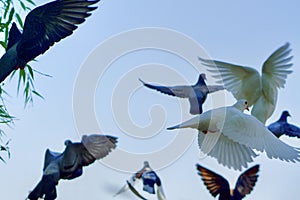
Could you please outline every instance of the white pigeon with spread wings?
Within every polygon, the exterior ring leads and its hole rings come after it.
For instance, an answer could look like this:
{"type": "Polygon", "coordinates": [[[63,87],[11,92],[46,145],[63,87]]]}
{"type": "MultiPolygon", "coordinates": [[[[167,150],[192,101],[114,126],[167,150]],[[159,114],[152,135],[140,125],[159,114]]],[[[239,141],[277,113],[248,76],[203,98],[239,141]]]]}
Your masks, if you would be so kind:
{"type": "Polygon", "coordinates": [[[151,89],[154,89],[164,94],[165,94],[181,98],[186,98],[189,100],[190,106],[190,113],[194,115],[197,114],[201,114],[203,111],[202,106],[206,99],[208,94],[211,93],[221,90],[224,90],[224,87],[220,85],[206,85],[205,81],[206,77],[204,73],[203,73],[199,75],[199,77],[197,83],[193,85],[189,85],[169,86],[162,86],[154,85],[146,83],[140,79],[139,79],[143,84],[145,86],[151,89]]]}
{"type": "Polygon", "coordinates": [[[218,79],[218,83],[223,83],[226,89],[232,93],[237,100],[243,99],[247,99],[249,106],[253,106],[251,114],[265,124],[267,120],[273,113],[275,109],[277,101],[278,91],[279,88],[284,88],[287,76],[292,72],[289,68],[293,65],[289,62],[293,59],[290,55],[291,50],[289,43],[286,43],[269,56],[267,60],[263,64],[261,75],[253,68],[228,63],[214,60],[210,60],[199,58],[202,63],[209,68],[208,71],[212,72],[214,77],[218,79]]]}
{"type": "Polygon", "coordinates": [[[157,199],[160,200],[166,200],[166,197],[164,193],[161,180],[157,174],[156,173],[150,166],[148,161],[145,161],[144,164],[143,168],[137,172],[128,180],[127,179],[127,184],[122,187],[114,196],[116,196],[128,190],[129,189],[137,196],[141,199],[146,200],[146,198],[141,195],[134,187],[137,181],[138,180],[142,180],[143,184],[143,190],[151,194],[153,194],[157,193],[157,199]],[[157,188],[155,193],[155,187],[157,188]]]}
{"type": "Polygon", "coordinates": [[[36,187],[30,193],[27,198],[30,200],[36,200],[40,198],[51,200],[56,199],[57,196],[56,191],[56,186],[60,179],[65,179],[70,180],[78,177],[82,175],[83,171],[83,167],[92,164],[95,160],[103,158],[109,154],[115,147],[116,149],[117,138],[112,136],[104,135],[90,135],[88,136],[84,135],[81,142],[74,143],[69,140],[65,141],[66,146],[64,152],[61,153],[53,152],[48,149],[46,150],[44,164],[42,180],[38,183],[36,187]]]}
{"type": "Polygon", "coordinates": [[[261,152],[265,151],[268,157],[293,162],[300,161],[300,153],[297,149],[286,144],[273,135],[262,123],[253,116],[242,113],[246,109],[248,109],[248,105],[246,100],[239,100],[232,106],[218,108],[210,110],[176,126],[168,128],[169,130],[183,128],[193,128],[199,130],[198,140],[200,149],[202,152],[217,159],[219,163],[230,168],[241,170],[241,167],[247,167],[248,163],[253,161],[253,159],[256,155],[252,148],[261,152]]]}

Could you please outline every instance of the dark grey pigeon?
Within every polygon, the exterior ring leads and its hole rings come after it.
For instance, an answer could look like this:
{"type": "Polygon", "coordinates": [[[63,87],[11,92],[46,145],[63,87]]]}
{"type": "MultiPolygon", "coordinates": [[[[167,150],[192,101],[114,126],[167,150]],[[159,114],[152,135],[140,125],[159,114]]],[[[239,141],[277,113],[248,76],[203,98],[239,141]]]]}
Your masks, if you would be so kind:
{"type": "Polygon", "coordinates": [[[295,137],[300,138],[300,128],[294,125],[288,123],[287,121],[287,117],[290,116],[291,116],[288,111],[283,111],[280,118],[275,122],[269,125],[268,128],[275,136],[279,138],[280,136],[285,135],[292,137],[295,137]]]}
{"type": "Polygon", "coordinates": [[[23,34],[19,31],[15,23],[13,23],[9,32],[9,38],[6,53],[0,58],[0,83],[4,81],[9,74],[16,69],[25,67],[27,63],[48,50],[55,43],[72,34],[77,27],[77,25],[83,23],[87,17],[91,15],[91,11],[95,10],[98,7],[89,7],[101,0],[57,0],[38,7],[29,12],[25,19],[23,34]]]}
{"type": "Polygon", "coordinates": [[[77,143],[74,143],[69,140],[65,141],[66,146],[64,152],[61,153],[53,152],[48,149],[46,150],[44,163],[43,174],[42,179],[28,196],[28,200],[36,200],[40,198],[44,198],[46,200],[53,200],[57,198],[56,190],[56,186],[60,179],[65,179],[70,180],[78,177],[82,175],[83,171],[83,167],[92,164],[95,160],[100,159],[106,156],[110,153],[112,149],[116,148],[117,138],[112,136],[102,135],[90,135],[88,136],[84,135],[81,142],[77,143]]]}
{"type": "Polygon", "coordinates": [[[215,197],[219,195],[218,199],[221,200],[240,200],[244,198],[247,194],[250,194],[254,187],[257,181],[258,177],[259,165],[256,165],[250,168],[244,172],[240,175],[237,181],[234,189],[230,189],[229,183],[228,182],[225,178],[218,174],[212,171],[197,164],[196,167],[198,171],[198,175],[201,176],[204,183],[207,188],[213,197],[215,197]]]}
{"type": "Polygon", "coordinates": [[[205,74],[203,73],[201,74],[200,74],[197,82],[195,85],[183,86],[161,86],[153,85],[146,83],[140,79],[139,79],[144,85],[145,86],[151,89],[154,89],[160,92],[165,94],[182,98],[188,98],[188,99],[190,103],[190,113],[194,115],[203,113],[202,105],[205,101],[207,97],[208,94],[211,93],[224,89],[224,87],[220,85],[215,85],[207,86],[205,82],[206,78],[205,74]]]}

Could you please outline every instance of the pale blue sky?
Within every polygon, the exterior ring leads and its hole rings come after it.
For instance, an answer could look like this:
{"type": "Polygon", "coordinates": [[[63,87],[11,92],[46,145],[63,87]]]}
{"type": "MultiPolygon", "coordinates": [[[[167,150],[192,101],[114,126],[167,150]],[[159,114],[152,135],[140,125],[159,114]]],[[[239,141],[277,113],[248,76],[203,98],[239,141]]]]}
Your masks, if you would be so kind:
{"type": "MultiPolygon", "coordinates": [[[[36,69],[54,77],[50,78],[36,75],[35,88],[44,96],[45,100],[35,98],[34,106],[24,107],[22,95],[16,96],[16,81],[7,82],[5,89],[14,97],[7,97],[7,105],[11,114],[18,118],[12,128],[2,127],[6,130],[7,138],[11,138],[11,159],[7,160],[7,164],[0,163],[0,199],[25,199],[29,190],[33,189],[42,176],[43,159],[46,148],[56,151],[63,151],[65,139],[79,140],[73,117],[72,98],[75,81],[81,65],[93,49],[113,35],[136,28],[151,27],[167,28],[183,33],[198,42],[212,58],[254,67],[260,71],[262,63],[273,51],[286,42],[290,42],[293,50],[293,73],[288,76],[286,88],[279,91],[277,108],[267,124],[276,120],[284,109],[289,110],[291,115],[290,122],[300,125],[299,101],[300,97],[297,93],[300,72],[298,68],[300,51],[299,2],[295,0],[287,2],[279,1],[200,1],[192,0],[183,2],[167,0],[163,1],[154,0],[150,1],[132,0],[127,1],[115,0],[103,0],[98,4],[99,8],[71,36],[57,44],[43,55],[38,57],[38,62],[29,63],[36,69]]],[[[152,105],[159,104],[165,109],[166,120],[162,130],[157,136],[144,140],[129,137],[119,129],[112,118],[111,97],[115,82],[137,66],[147,63],[159,63],[173,68],[183,75],[188,82],[194,83],[198,76],[190,65],[179,57],[165,52],[150,50],[144,50],[125,55],[113,63],[99,84],[95,96],[97,117],[105,132],[119,137],[119,146],[132,152],[150,152],[165,145],[177,134],[164,129],[181,121],[179,102],[188,109],[188,102],[165,96],[145,88],[140,88],[130,100],[129,111],[134,121],[141,127],[149,123],[148,111],[152,105]]],[[[158,171],[162,181],[167,198],[173,200],[213,199],[198,176],[194,165],[198,163],[221,174],[229,180],[232,187],[240,173],[218,165],[215,159],[208,158],[200,160],[196,139],[184,155],[172,164],[158,171]]],[[[113,194],[123,185],[130,174],[114,170],[97,162],[84,170],[83,176],[73,181],[61,181],[58,186],[58,199],[103,199],[108,200],[137,199],[129,193],[113,198],[113,194]]],[[[298,184],[300,163],[294,164],[268,159],[265,154],[261,154],[252,165],[261,164],[258,182],[253,191],[246,199],[298,199],[298,184]]],[[[143,78],[149,82],[166,83],[161,72],[153,72],[153,79],[143,78]]],[[[300,147],[300,140],[282,137],[289,144],[300,147]]],[[[209,103],[214,96],[210,96],[204,108],[210,109],[209,103]]],[[[229,94],[228,104],[234,103],[229,94]]],[[[187,134],[197,133],[192,130],[186,130],[187,134]]],[[[36,1],[37,6],[47,1],[36,1]]],[[[143,166],[142,165],[132,166],[138,170],[143,166]]],[[[138,77],[134,77],[138,84],[138,77]]]]}

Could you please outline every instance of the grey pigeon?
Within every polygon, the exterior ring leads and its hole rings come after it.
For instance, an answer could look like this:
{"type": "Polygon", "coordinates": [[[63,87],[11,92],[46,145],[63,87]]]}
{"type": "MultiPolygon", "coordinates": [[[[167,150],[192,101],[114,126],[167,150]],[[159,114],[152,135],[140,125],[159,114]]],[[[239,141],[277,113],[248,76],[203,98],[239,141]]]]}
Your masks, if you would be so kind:
{"type": "Polygon", "coordinates": [[[148,161],[145,161],[144,164],[143,168],[134,174],[130,179],[131,180],[127,180],[127,184],[122,187],[115,195],[115,196],[120,194],[124,192],[128,189],[129,189],[136,195],[141,199],[147,199],[141,195],[134,187],[135,183],[136,185],[137,180],[142,180],[143,182],[143,190],[151,194],[153,194],[157,193],[157,196],[158,200],[166,200],[166,198],[163,190],[162,183],[159,177],[153,170],[150,166],[148,161]],[[155,191],[155,187],[157,187],[156,193],[155,191]]]}
{"type": "Polygon", "coordinates": [[[161,86],[153,85],[146,83],[140,79],[139,79],[144,85],[145,86],[151,89],[154,89],[160,92],[165,94],[182,98],[188,98],[188,99],[190,103],[190,113],[194,115],[203,113],[202,105],[205,101],[207,97],[208,94],[211,93],[224,89],[224,87],[220,85],[215,85],[207,86],[205,82],[206,78],[205,74],[203,72],[201,75],[200,73],[198,80],[196,84],[187,86],[161,86]]]}
{"type": "Polygon", "coordinates": [[[200,175],[205,185],[213,197],[215,197],[219,195],[219,200],[240,200],[244,198],[247,194],[250,194],[254,187],[257,181],[258,177],[259,165],[256,165],[250,168],[244,172],[240,175],[237,181],[234,190],[230,189],[228,181],[225,178],[218,174],[212,171],[197,164],[196,167],[198,171],[198,175],[200,175]]]}
{"type": "Polygon", "coordinates": [[[43,170],[43,174],[42,179],[28,196],[28,200],[36,200],[44,197],[45,200],[53,200],[57,198],[56,190],[56,186],[60,179],[65,179],[70,180],[78,177],[82,175],[83,171],[83,167],[92,164],[95,160],[100,159],[106,156],[110,153],[112,149],[116,148],[117,138],[112,136],[104,135],[90,135],[88,136],[84,135],[81,142],[77,143],[74,143],[69,140],[65,141],[66,146],[64,152],[61,153],[53,152],[48,149],[46,150],[43,170]]]}
{"type": "Polygon", "coordinates": [[[291,116],[288,111],[283,111],[280,118],[275,122],[269,125],[268,128],[275,136],[279,138],[280,136],[285,135],[292,137],[295,137],[300,138],[300,128],[294,125],[288,123],[287,121],[287,117],[290,116],[291,116]]]}
{"type": "Polygon", "coordinates": [[[4,81],[9,74],[16,69],[25,67],[27,63],[41,54],[45,53],[54,43],[58,42],[62,39],[72,34],[77,27],[77,25],[83,23],[86,17],[90,16],[90,12],[96,9],[98,7],[90,7],[90,5],[95,4],[101,0],[57,0],[38,7],[34,9],[26,16],[25,20],[23,34],[19,31],[15,23],[13,23],[9,32],[9,39],[5,54],[0,58],[0,83],[4,81]]]}

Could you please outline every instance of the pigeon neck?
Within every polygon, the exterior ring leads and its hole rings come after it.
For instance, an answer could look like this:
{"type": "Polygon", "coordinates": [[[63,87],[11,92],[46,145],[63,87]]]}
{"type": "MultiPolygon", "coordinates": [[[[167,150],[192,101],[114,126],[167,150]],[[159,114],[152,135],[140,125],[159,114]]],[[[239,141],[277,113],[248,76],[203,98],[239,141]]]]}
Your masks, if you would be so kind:
{"type": "Polygon", "coordinates": [[[206,85],[206,84],[203,78],[200,76],[196,84],[197,85],[206,85]]]}
{"type": "Polygon", "coordinates": [[[287,122],[287,115],[283,113],[280,118],[279,121],[287,122]]]}

